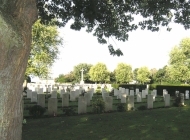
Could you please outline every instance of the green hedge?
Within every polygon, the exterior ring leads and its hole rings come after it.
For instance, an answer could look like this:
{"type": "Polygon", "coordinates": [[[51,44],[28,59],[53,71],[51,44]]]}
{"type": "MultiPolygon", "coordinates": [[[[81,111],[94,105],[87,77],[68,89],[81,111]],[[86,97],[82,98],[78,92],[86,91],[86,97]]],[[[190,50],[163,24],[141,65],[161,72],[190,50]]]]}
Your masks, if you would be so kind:
{"type": "Polygon", "coordinates": [[[156,89],[156,88],[158,84],[149,84],[149,90],[152,90],[156,89]]]}
{"type": "Polygon", "coordinates": [[[179,91],[181,93],[185,93],[186,90],[189,90],[190,92],[190,85],[176,85],[178,86],[174,85],[157,85],[156,87],[157,91],[157,95],[163,95],[163,89],[166,89],[171,96],[175,96],[175,91],[179,91]]]}
{"type": "Polygon", "coordinates": [[[119,87],[119,84],[112,84],[111,86],[116,89],[120,88],[119,87]]]}
{"type": "MultiPolygon", "coordinates": [[[[141,90],[146,89],[146,85],[130,84],[118,84],[118,88],[117,89],[120,87],[125,88],[131,90],[135,90],[137,88],[140,90],[138,91],[143,91],[141,90]]],[[[115,88],[115,87],[114,86],[114,88],[115,88]]]]}

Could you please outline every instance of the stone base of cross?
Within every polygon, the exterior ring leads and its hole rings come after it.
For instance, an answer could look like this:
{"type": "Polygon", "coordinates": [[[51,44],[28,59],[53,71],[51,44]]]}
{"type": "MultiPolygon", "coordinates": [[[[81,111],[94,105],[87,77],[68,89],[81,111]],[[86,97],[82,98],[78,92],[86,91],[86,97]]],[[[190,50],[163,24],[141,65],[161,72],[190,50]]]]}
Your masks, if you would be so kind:
{"type": "Polygon", "coordinates": [[[80,85],[83,85],[84,83],[84,81],[82,79],[80,82],[80,85]]]}

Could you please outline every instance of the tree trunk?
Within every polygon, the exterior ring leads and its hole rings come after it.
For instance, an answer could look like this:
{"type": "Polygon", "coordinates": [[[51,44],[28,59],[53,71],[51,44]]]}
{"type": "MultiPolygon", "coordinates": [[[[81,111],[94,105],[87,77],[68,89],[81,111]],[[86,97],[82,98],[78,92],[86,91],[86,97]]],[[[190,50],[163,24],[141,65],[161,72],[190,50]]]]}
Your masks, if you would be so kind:
{"type": "Polygon", "coordinates": [[[37,15],[36,0],[0,0],[0,140],[22,140],[22,117],[23,113],[22,102],[22,95],[24,76],[27,64],[28,57],[30,52],[31,38],[31,31],[33,23],[37,20],[37,15]]]}

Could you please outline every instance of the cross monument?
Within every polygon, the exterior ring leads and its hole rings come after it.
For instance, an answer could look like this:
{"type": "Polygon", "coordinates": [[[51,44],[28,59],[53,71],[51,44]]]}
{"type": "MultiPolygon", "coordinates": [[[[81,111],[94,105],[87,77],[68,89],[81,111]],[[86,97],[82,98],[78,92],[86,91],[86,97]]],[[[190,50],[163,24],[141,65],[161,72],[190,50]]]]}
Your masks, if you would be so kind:
{"type": "Polygon", "coordinates": [[[80,84],[83,85],[84,84],[83,77],[83,71],[84,71],[82,67],[81,74],[81,79],[80,84]]]}

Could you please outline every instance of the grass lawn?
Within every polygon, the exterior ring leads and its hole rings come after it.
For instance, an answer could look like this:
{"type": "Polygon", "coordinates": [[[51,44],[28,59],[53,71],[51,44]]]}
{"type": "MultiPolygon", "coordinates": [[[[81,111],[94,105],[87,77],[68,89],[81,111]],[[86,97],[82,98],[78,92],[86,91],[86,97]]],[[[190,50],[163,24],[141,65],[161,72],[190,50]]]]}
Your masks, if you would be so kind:
{"type": "MultiPolygon", "coordinates": [[[[158,97],[154,103],[154,109],[148,110],[141,110],[122,112],[117,112],[117,104],[121,102],[114,97],[113,106],[113,113],[94,114],[90,113],[91,111],[91,105],[88,109],[88,113],[83,115],[67,116],[63,115],[61,108],[61,102],[59,102],[58,107],[58,117],[45,117],[38,119],[34,119],[28,115],[27,107],[32,105],[29,100],[24,100],[25,104],[24,117],[27,121],[27,124],[23,125],[23,140],[81,140],[79,139],[86,140],[166,140],[186,140],[190,138],[190,100],[185,100],[186,107],[177,107],[163,108],[164,104],[162,97],[158,97]]],[[[139,106],[146,105],[146,99],[143,99],[142,103],[135,103],[135,107],[138,108],[139,106]]],[[[70,106],[76,107],[77,111],[77,102],[70,102],[70,106]]],[[[171,100],[172,105],[173,100],[171,100]]]]}

